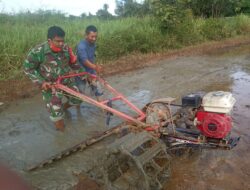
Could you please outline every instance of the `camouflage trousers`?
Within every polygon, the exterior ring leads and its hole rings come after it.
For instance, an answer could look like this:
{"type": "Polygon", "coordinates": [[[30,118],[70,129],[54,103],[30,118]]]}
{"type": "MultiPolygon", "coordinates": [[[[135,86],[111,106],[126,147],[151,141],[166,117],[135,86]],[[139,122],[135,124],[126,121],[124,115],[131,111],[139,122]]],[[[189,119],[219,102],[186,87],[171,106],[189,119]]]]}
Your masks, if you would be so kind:
{"type": "MultiPolygon", "coordinates": [[[[44,89],[42,92],[43,100],[45,101],[47,110],[50,114],[50,119],[54,122],[63,119],[64,115],[64,111],[63,107],[65,103],[68,103],[73,106],[74,105],[79,105],[82,101],[71,96],[67,96],[67,94],[59,90],[53,90],[55,91],[49,90],[45,91],[44,89]],[[64,104],[63,102],[63,98],[66,98],[67,100],[64,104]]],[[[78,88],[77,87],[74,83],[71,83],[67,85],[67,86],[72,89],[79,92],[78,88]]]]}

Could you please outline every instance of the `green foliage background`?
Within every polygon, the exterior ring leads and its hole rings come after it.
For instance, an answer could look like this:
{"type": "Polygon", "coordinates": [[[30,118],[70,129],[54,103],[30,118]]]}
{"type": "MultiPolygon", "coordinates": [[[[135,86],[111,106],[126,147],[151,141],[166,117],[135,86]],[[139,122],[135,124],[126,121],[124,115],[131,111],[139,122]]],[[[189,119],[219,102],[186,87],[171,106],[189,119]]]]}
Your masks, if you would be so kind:
{"type": "MultiPolygon", "coordinates": [[[[50,26],[55,25],[61,26],[66,32],[66,42],[74,48],[83,37],[85,27],[90,24],[96,25],[99,31],[99,36],[97,44],[97,61],[105,64],[108,61],[117,59],[122,56],[127,55],[133,52],[147,53],[152,52],[160,52],[195,44],[211,40],[219,40],[234,37],[238,35],[248,35],[250,31],[250,18],[246,15],[240,15],[232,17],[218,18],[195,18],[188,10],[183,12],[178,16],[172,15],[175,20],[168,20],[164,24],[159,17],[148,16],[140,17],[129,17],[123,18],[119,17],[105,20],[95,17],[66,17],[60,13],[43,11],[34,13],[21,13],[14,15],[0,14],[0,65],[1,69],[0,74],[0,80],[19,78],[23,76],[21,67],[24,60],[29,49],[40,43],[46,41],[47,30],[50,26]]],[[[179,12],[175,8],[173,11],[179,12]]]]}

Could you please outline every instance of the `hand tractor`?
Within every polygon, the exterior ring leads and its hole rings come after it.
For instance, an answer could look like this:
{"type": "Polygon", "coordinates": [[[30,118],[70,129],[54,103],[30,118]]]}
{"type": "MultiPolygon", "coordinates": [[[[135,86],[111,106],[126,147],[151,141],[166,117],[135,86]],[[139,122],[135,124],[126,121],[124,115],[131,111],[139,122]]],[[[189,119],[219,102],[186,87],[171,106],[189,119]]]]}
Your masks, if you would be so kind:
{"type": "Polygon", "coordinates": [[[143,109],[139,109],[120,93],[113,88],[104,80],[97,76],[83,72],[65,76],[61,76],[53,86],[57,90],[63,91],[64,93],[105,110],[108,124],[112,115],[122,118],[124,122],[115,127],[110,128],[100,134],[83,141],[76,145],[49,158],[38,164],[29,167],[28,170],[32,171],[40,167],[44,167],[71,154],[84,149],[118,132],[120,135],[108,147],[100,162],[89,171],[89,176],[109,190],[141,189],[146,190],[155,189],[153,190],[161,189],[168,180],[170,175],[170,165],[171,157],[187,149],[203,148],[226,149],[230,150],[237,145],[241,137],[231,137],[231,132],[233,125],[230,114],[236,101],[230,92],[218,91],[210,92],[205,94],[199,93],[189,94],[183,97],[180,104],[175,104],[175,98],[168,97],[152,101],[146,105],[143,109]],[[98,81],[101,86],[110,92],[112,96],[99,102],[87,95],[74,90],[63,85],[63,80],[67,78],[74,78],[77,77],[89,77],[98,81]],[[118,101],[128,106],[136,115],[131,116],[112,107],[118,101]]]}

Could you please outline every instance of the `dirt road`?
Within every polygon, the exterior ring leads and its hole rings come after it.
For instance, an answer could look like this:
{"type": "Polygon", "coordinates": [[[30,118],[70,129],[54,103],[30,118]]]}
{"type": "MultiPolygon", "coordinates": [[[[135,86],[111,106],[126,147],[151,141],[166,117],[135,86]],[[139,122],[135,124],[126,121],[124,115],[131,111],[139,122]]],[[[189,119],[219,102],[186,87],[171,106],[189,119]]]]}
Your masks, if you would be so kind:
{"type": "MultiPolygon", "coordinates": [[[[233,113],[235,127],[232,134],[241,136],[241,140],[238,146],[231,151],[205,150],[198,155],[188,157],[176,158],[173,163],[171,179],[166,188],[176,190],[186,189],[225,190],[250,189],[249,177],[250,173],[250,134],[250,55],[250,45],[244,45],[239,47],[224,49],[214,54],[199,56],[180,56],[173,59],[167,59],[146,68],[105,78],[110,84],[125,95],[136,105],[141,108],[147,103],[154,99],[169,96],[178,98],[189,93],[199,91],[211,91],[218,90],[231,91],[237,100],[233,113]]],[[[105,116],[102,111],[90,105],[82,103],[80,110],[72,108],[65,115],[67,127],[65,133],[59,133],[54,130],[39,94],[34,97],[13,102],[0,113],[1,128],[0,139],[0,160],[16,171],[35,187],[39,189],[69,189],[77,183],[78,179],[73,174],[88,169],[89,165],[95,164],[93,158],[103,151],[106,141],[85,151],[71,156],[49,167],[31,172],[24,171],[28,166],[35,164],[89,137],[98,131],[106,130],[105,121],[105,116]]],[[[117,119],[113,119],[110,127],[114,126],[121,121],[117,119]]]]}

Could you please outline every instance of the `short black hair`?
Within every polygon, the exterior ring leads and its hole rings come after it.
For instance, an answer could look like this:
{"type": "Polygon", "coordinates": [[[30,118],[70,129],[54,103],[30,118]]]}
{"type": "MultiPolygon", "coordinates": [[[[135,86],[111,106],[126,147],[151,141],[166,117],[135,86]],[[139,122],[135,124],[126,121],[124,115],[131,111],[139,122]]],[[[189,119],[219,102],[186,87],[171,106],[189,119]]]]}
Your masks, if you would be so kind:
{"type": "Polygon", "coordinates": [[[86,27],[85,33],[88,34],[91,32],[97,32],[98,31],[96,27],[94,25],[90,25],[86,27]]]}
{"type": "Polygon", "coordinates": [[[49,28],[48,31],[47,38],[49,39],[53,39],[57,36],[60,37],[64,37],[65,35],[65,34],[64,30],[60,27],[56,26],[53,26],[49,28]]]}

